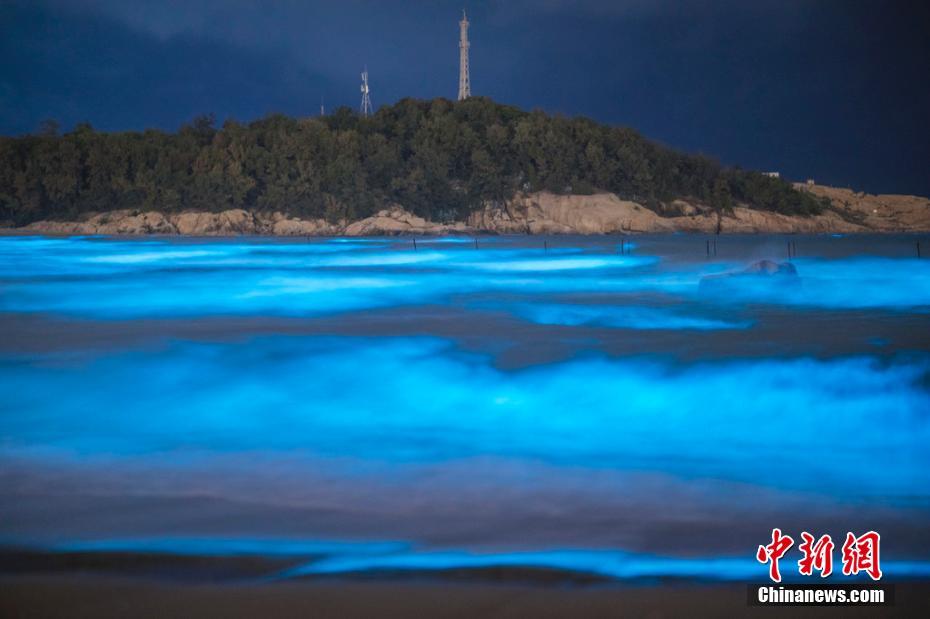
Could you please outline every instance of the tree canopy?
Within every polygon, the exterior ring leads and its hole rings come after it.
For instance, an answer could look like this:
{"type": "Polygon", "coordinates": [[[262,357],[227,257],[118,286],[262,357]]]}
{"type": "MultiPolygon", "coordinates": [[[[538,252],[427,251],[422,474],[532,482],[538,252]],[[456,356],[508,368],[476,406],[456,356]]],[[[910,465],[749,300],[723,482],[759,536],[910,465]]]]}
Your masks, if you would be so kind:
{"type": "Polygon", "coordinates": [[[821,202],[784,181],[753,172],[723,166],[708,157],[684,154],[646,139],[630,128],[606,126],[585,118],[569,118],[525,111],[477,97],[463,101],[403,99],[365,119],[346,107],[320,118],[292,118],[275,114],[244,125],[231,119],[216,129],[213,116],[200,116],[174,133],[159,131],[102,133],[85,123],[60,136],[55,121],[47,121],[36,135],[0,138],[0,219],[21,225],[40,219],[70,219],[82,213],[124,209],[175,211],[186,209],[214,211],[236,208],[283,211],[295,216],[355,219],[369,215],[394,202],[419,215],[438,221],[458,219],[489,201],[506,200],[521,190],[580,194],[609,191],[663,213],[676,198],[699,201],[724,212],[739,204],[789,214],[816,214],[824,207],[821,202]]]}

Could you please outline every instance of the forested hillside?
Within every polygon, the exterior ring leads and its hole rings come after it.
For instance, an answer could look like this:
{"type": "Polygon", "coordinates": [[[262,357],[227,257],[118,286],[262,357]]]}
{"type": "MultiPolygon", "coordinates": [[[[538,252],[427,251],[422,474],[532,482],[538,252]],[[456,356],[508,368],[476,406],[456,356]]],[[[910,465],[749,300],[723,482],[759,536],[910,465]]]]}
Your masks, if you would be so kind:
{"type": "Polygon", "coordinates": [[[393,202],[436,222],[460,219],[486,201],[509,199],[515,192],[547,190],[558,193],[612,192],[664,213],[675,198],[695,199],[724,211],[738,203],[788,214],[815,214],[825,206],[821,201],[781,180],[722,166],[707,157],[682,154],[647,140],[631,129],[605,126],[583,118],[571,119],[524,111],[477,97],[456,103],[443,99],[428,101],[407,99],[380,109],[372,118],[362,118],[345,107],[323,118],[290,118],[276,114],[245,125],[231,120],[216,129],[211,117],[200,117],[173,134],[160,131],[101,133],[84,124],[61,136],[52,122],[36,135],[0,138],[0,219],[20,225],[40,219],[68,219],[84,213],[123,209],[156,209],[167,212],[189,209],[215,211],[233,208],[283,211],[297,216],[354,219],[364,217],[393,202]]]}

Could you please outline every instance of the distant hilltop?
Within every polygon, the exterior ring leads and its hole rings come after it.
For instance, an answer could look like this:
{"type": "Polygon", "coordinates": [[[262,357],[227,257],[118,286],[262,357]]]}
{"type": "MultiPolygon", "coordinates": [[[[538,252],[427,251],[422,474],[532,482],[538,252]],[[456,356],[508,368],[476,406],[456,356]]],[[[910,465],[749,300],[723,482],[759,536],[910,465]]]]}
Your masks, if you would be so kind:
{"type": "Polygon", "coordinates": [[[159,131],[102,133],[82,124],[63,136],[53,132],[0,140],[0,220],[10,227],[53,232],[220,234],[430,233],[440,231],[533,232],[768,231],[846,231],[927,229],[927,199],[878,196],[869,201],[861,194],[813,185],[796,185],[762,173],[723,166],[708,157],[681,153],[654,143],[628,128],[605,126],[584,118],[564,118],[497,104],[485,98],[473,97],[461,101],[405,99],[364,119],[346,107],[320,118],[291,118],[277,114],[244,125],[230,120],[217,129],[210,117],[201,117],[172,134],[159,131]]]}

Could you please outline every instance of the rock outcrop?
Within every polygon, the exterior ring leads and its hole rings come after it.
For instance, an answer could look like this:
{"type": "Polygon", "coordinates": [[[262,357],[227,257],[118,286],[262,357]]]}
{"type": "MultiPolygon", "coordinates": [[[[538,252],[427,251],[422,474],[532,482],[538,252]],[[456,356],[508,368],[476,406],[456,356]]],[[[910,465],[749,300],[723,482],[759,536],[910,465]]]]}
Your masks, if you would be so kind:
{"type": "Polygon", "coordinates": [[[807,191],[816,196],[829,199],[836,211],[861,225],[864,230],[885,232],[930,231],[930,199],[918,196],[889,194],[874,195],[843,188],[797,183],[794,187],[803,191],[807,191]]]}
{"type": "MultiPolygon", "coordinates": [[[[795,217],[738,206],[730,213],[719,218],[708,206],[679,200],[671,205],[678,215],[665,217],[634,202],[622,200],[613,194],[575,195],[556,195],[548,193],[539,193],[518,197],[508,203],[487,206],[469,217],[468,224],[473,228],[500,233],[554,234],[565,233],[581,234],[686,232],[713,233],[719,228],[722,233],[764,233],[769,232],[800,233],[856,232],[868,230],[863,225],[845,220],[835,212],[829,211],[815,217],[795,217]]],[[[926,223],[930,229],[930,218],[926,223]]]]}
{"type": "Polygon", "coordinates": [[[587,234],[611,233],[620,231],[638,232],[671,231],[675,229],[666,219],[636,203],[622,200],[613,194],[575,195],[559,195],[543,192],[519,196],[507,203],[489,205],[471,215],[466,222],[473,228],[500,233],[556,234],[568,233],[587,234]]]}
{"type": "Polygon", "coordinates": [[[206,235],[229,236],[241,234],[254,234],[258,228],[256,219],[251,213],[241,209],[232,209],[218,213],[196,212],[187,212],[176,215],[170,218],[172,223],[178,234],[187,235],[206,235]]]}
{"type": "Polygon", "coordinates": [[[300,236],[341,234],[344,227],[331,224],[322,219],[304,220],[297,218],[290,218],[280,213],[258,214],[239,209],[232,209],[216,213],[206,212],[184,212],[177,214],[165,215],[157,211],[140,212],[120,210],[89,216],[82,220],[73,222],[41,221],[30,224],[20,230],[52,234],[123,235],[144,235],[151,234],[209,236],[261,235],[300,236]]]}
{"type": "Polygon", "coordinates": [[[558,195],[545,192],[520,195],[507,202],[488,204],[470,215],[466,221],[448,224],[429,221],[394,205],[364,219],[353,222],[330,223],[322,219],[301,219],[278,212],[270,213],[232,209],[219,212],[185,212],[167,215],[157,211],[142,212],[123,210],[91,215],[77,222],[38,221],[19,230],[52,234],[97,234],[120,235],[173,234],[200,236],[264,235],[301,236],[343,235],[350,236],[471,234],[480,233],[513,234],[591,234],[684,232],[709,233],[824,233],[930,231],[930,200],[921,197],[888,195],[872,196],[843,189],[804,184],[797,188],[831,200],[832,208],[819,215],[810,217],[790,216],[738,206],[729,214],[719,216],[706,205],[680,200],[669,205],[667,217],[640,205],[608,193],[588,195],[558,195]]]}
{"type": "Polygon", "coordinates": [[[742,270],[703,276],[700,280],[699,286],[701,290],[717,290],[723,287],[728,287],[751,281],[762,281],[768,284],[787,287],[796,286],[801,282],[796,267],[790,262],[779,263],[769,260],[761,260],[751,264],[746,268],[742,270]]]}
{"type": "Polygon", "coordinates": [[[464,224],[459,222],[450,225],[434,223],[410,213],[395,204],[391,208],[380,211],[375,215],[352,223],[344,228],[343,234],[347,236],[367,236],[413,234],[426,235],[458,234],[475,232],[464,224]]]}
{"type": "MultiPolygon", "coordinates": [[[[722,216],[721,221],[721,233],[768,233],[772,232],[783,233],[847,233],[868,231],[862,226],[844,219],[834,212],[828,210],[822,214],[808,217],[790,216],[777,213],[752,209],[744,207],[735,207],[732,214],[722,216]]],[[[674,218],[679,230],[688,231],[687,224],[679,218],[674,218]]],[[[715,226],[711,228],[706,227],[694,231],[715,232],[715,226]]],[[[716,220],[715,214],[711,219],[716,220]]]]}
{"type": "Polygon", "coordinates": [[[323,219],[317,219],[303,220],[299,218],[289,218],[279,213],[275,213],[272,219],[268,233],[278,236],[309,236],[336,235],[341,233],[342,227],[327,222],[323,219]]]}

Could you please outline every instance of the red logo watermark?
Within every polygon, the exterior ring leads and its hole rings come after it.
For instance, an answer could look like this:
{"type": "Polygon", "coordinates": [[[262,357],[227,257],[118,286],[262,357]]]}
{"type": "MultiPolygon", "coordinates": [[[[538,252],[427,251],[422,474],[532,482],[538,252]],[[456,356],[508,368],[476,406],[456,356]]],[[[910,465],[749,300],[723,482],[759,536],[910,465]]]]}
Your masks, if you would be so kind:
{"type": "MultiPolygon", "coordinates": [[[[883,577],[880,565],[880,535],[873,530],[857,537],[852,532],[848,532],[842,548],[842,574],[849,576],[864,572],[873,580],[879,580],[883,577]]],[[[803,555],[797,562],[800,575],[811,576],[816,570],[824,579],[833,573],[833,553],[835,546],[830,535],[823,535],[818,538],[806,531],[801,533],[801,543],[797,546],[803,555]]],[[[769,565],[769,578],[775,582],[781,582],[781,574],[779,562],[795,543],[791,536],[783,534],[779,527],[772,530],[772,538],[769,544],[759,546],[756,555],[757,562],[769,565]]]]}

